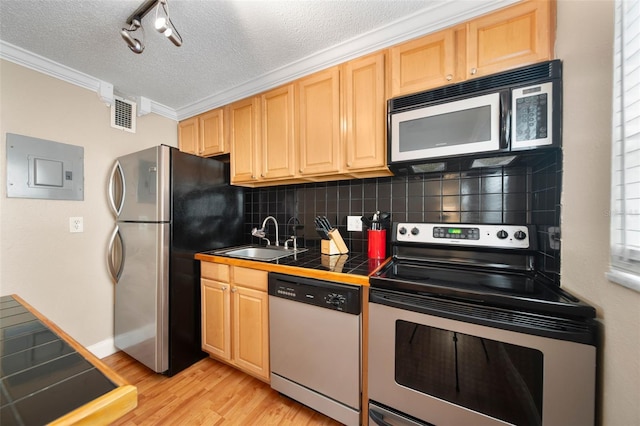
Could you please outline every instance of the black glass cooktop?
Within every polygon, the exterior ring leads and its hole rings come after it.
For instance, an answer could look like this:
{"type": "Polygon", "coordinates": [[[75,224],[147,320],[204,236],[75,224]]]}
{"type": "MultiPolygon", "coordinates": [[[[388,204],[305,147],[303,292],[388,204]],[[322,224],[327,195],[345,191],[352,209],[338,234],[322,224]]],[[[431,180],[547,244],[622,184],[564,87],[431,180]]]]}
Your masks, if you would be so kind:
{"type": "Polygon", "coordinates": [[[591,318],[595,317],[595,309],[572,295],[533,273],[525,273],[493,270],[489,271],[460,267],[444,267],[423,262],[416,262],[394,259],[389,265],[376,274],[370,277],[371,288],[380,288],[406,292],[419,295],[439,296],[453,299],[462,300],[502,307],[510,307],[535,312],[591,318]]]}
{"type": "Polygon", "coordinates": [[[1,426],[18,425],[40,425],[48,423],[113,390],[117,387],[74,349],[11,296],[0,297],[0,422],[1,426]]]}

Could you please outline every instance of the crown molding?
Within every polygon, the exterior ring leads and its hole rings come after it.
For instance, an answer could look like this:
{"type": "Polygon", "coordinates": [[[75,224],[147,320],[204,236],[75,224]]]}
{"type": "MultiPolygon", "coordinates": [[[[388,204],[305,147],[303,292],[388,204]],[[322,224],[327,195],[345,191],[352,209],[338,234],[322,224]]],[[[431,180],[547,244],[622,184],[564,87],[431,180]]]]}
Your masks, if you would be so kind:
{"type": "MultiPolygon", "coordinates": [[[[494,0],[472,1],[446,0],[433,4],[427,8],[374,30],[320,51],[237,86],[204,98],[184,107],[174,109],[150,100],[150,112],[178,121],[270,89],[310,74],[364,55],[471,19],[475,17],[515,3],[520,0],[494,0]]],[[[4,59],[45,74],[98,93],[100,88],[101,80],[0,40],[0,59],[4,59]]],[[[138,94],[126,94],[135,98],[138,94]]]]}
{"type": "Polygon", "coordinates": [[[481,15],[513,4],[521,0],[494,0],[472,1],[448,0],[434,4],[430,7],[384,26],[313,54],[237,86],[204,98],[190,105],[177,109],[178,120],[182,120],[193,116],[281,85],[310,74],[364,55],[464,22],[481,15]]]}
{"type": "MultiPolygon", "coordinates": [[[[40,55],[36,54],[4,41],[0,40],[0,58],[17,64],[80,87],[90,90],[99,94],[102,81],[99,79],[66,66],[58,63],[40,55]]],[[[151,100],[150,102],[151,112],[173,120],[178,120],[177,114],[175,110],[151,100]]]]}

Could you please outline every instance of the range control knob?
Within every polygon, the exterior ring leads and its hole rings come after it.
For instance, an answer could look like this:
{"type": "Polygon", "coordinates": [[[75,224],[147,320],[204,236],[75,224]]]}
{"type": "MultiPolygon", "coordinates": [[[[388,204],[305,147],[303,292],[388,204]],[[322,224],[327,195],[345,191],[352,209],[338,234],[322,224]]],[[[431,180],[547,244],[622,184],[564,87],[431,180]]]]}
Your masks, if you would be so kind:
{"type": "Polygon", "coordinates": [[[497,237],[500,239],[504,239],[508,237],[508,233],[504,230],[501,230],[497,232],[497,237]]]}
{"type": "Polygon", "coordinates": [[[415,227],[411,229],[411,234],[414,235],[414,236],[419,234],[419,229],[416,227],[415,227]]]}
{"type": "Polygon", "coordinates": [[[404,235],[407,233],[407,229],[404,227],[402,227],[398,230],[399,234],[404,235]]]}
{"type": "Polygon", "coordinates": [[[520,230],[519,230],[514,233],[514,238],[517,240],[524,240],[527,236],[528,235],[524,232],[520,230]]]}

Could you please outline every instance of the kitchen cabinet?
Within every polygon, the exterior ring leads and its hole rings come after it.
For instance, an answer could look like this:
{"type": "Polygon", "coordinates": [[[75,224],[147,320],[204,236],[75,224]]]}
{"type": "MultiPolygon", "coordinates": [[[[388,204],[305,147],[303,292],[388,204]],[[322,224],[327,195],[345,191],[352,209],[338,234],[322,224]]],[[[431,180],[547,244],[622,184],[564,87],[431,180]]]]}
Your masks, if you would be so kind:
{"type": "Polygon", "coordinates": [[[329,69],[315,73],[296,82],[297,100],[296,110],[299,129],[299,172],[301,176],[329,175],[340,172],[340,150],[341,146],[340,131],[340,68],[336,66],[329,69]]]}
{"type": "Polygon", "coordinates": [[[270,378],[269,357],[268,302],[268,272],[241,267],[225,265],[208,262],[201,262],[202,314],[202,348],[213,357],[226,362],[268,383],[270,378]]]}
{"type": "Polygon", "coordinates": [[[235,102],[229,106],[229,135],[231,154],[230,158],[231,180],[231,184],[255,183],[258,178],[258,159],[260,154],[258,141],[259,135],[259,106],[258,97],[252,97],[235,102]]]}
{"type": "Polygon", "coordinates": [[[386,108],[385,85],[385,53],[378,53],[347,62],[342,69],[343,83],[341,92],[343,99],[344,110],[342,115],[344,134],[342,135],[346,160],[344,171],[348,173],[369,170],[379,170],[386,171],[386,108]]]}
{"type": "Polygon", "coordinates": [[[437,32],[390,48],[390,97],[405,95],[538,62],[553,59],[553,48],[555,15],[552,7],[555,3],[551,1],[530,0],[521,2],[514,5],[474,19],[464,24],[437,32]]]}
{"type": "Polygon", "coordinates": [[[467,29],[463,26],[440,31],[393,47],[389,48],[390,64],[390,97],[394,97],[417,92],[463,80],[465,75],[465,63],[464,46],[467,29]]]}
{"type": "Polygon", "coordinates": [[[198,116],[199,124],[199,155],[204,156],[210,156],[228,153],[229,151],[225,143],[225,124],[224,126],[225,113],[224,108],[218,108],[202,114],[198,116]]]}
{"type": "Polygon", "coordinates": [[[224,108],[218,108],[188,119],[181,121],[178,128],[178,146],[181,151],[205,157],[219,155],[229,153],[229,149],[225,141],[225,117],[224,108]]]}
{"type": "Polygon", "coordinates": [[[294,102],[294,83],[271,90],[259,96],[261,117],[260,126],[261,133],[258,142],[261,148],[260,179],[273,179],[292,178],[296,173],[295,125],[294,102]]]}
{"type": "Polygon", "coordinates": [[[192,117],[178,123],[178,146],[180,151],[197,155],[198,151],[198,117],[192,117]]]}
{"type": "Polygon", "coordinates": [[[555,13],[551,10],[555,2],[548,0],[533,0],[523,2],[473,20],[468,23],[468,43],[467,66],[470,77],[477,77],[491,74],[501,71],[547,60],[553,59],[553,44],[555,37],[555,13]]]}

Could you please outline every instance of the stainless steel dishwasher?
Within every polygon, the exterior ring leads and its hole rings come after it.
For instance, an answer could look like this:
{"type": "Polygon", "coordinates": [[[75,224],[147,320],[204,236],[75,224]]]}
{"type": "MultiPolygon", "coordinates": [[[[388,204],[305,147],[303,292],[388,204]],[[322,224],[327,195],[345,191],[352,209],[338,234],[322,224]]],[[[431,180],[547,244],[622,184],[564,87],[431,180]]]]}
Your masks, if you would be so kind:
{"type": "Polygon", "coordinates": [[[272,388],[346,425],[360,425],[361,398],[361,287],[274,273],[269,273],[269,296],[271,383],[272,388]]]}

